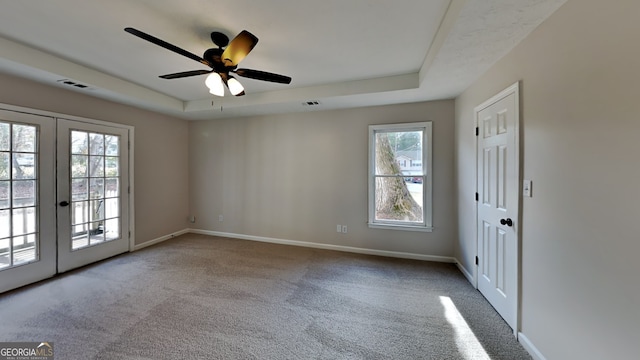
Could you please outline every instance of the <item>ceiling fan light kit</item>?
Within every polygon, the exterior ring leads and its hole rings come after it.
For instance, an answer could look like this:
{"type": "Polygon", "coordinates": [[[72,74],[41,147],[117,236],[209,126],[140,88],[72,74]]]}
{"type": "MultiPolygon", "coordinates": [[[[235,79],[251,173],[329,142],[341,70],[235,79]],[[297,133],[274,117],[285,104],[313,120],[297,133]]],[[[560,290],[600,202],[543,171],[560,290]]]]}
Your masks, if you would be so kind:
{"type": "Polygon", "coordinates": [[[219,74],[215,72],[211,72],[209,76],[208,75],[205,81],[205,85],[209,88],[209,92],[214,95],[219,96],[224,96],[224,87],[222,81],[222,80],[219,74]]]}
{"type": "Polygon", "coordinates": [[[175,79],[208,74],[204,84],[209,88],[209,92],[217,96],[224,96],[224,86],[225,84],[233,96],[241,96],[245,94],[243,85],[229,73],[233,73],[239,76],[259,80],[285,84],[290,84],[291,78],[287,76],[251,69],[237,69],[238,65],[257,44],[259,39],[245,29],[230,41],[225,34],[218,32],[211,32],[211,39],[218,48],[207,49],[201,57],[160,39],[136,29],[127,26],[125,31],[142,39],[210,67],[212,70],[197,70],[161,75],[160,78],[167,79],[175,79]]]}

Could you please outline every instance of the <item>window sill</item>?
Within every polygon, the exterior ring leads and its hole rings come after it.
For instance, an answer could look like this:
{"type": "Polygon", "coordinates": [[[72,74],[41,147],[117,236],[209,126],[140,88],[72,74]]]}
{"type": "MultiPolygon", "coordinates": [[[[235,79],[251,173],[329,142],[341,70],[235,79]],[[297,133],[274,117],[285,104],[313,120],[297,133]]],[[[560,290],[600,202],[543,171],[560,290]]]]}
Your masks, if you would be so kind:
{"type": "Polygon", "coordinates": [[[433,232],[433,227],[418,226],[402,225],[385,224],[375,223],[368,223],[369,228],[379,229],[394,230],[408,231],[423,232],[433,232]]]}

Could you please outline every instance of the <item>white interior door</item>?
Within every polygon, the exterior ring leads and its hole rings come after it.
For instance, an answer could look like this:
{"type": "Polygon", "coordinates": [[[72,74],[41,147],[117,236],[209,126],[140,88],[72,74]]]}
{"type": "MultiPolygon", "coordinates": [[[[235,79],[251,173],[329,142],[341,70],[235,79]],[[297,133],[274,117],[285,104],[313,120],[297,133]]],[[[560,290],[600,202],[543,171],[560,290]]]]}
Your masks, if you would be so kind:
{"type": "Polygon", "coordinates": [[[54,184],[55,122],[53,118],[10,111],[0,110],[0,293],[12,289],[53,276],[56,272],[56,243],[55,224],[56,209],[54,184]]]}
{"type": "Polygon", "coordinates": [[[518,248],[519,190],[519,161],[518,140],[519,104],[518,83],[476,108],[477,134],[477,178],[478,200],[477,204],[478,288],[514,331],[517,332],[518,276],[518,248]]]}
{"type": "Polygon", "coordinates": [[[58,119],[57,130],[57,154],[58,250],[58,271],[62,272],[116,255],[129,250],[129,164],[129,137],[127,129],[90,123],[58,119]]]}

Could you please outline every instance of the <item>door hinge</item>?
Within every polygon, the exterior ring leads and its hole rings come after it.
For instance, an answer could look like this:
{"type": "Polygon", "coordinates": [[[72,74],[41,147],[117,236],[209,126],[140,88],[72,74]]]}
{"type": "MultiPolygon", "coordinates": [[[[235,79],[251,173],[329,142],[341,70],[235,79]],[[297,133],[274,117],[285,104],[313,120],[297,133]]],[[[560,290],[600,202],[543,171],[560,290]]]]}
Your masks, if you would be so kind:
{"type": "Polygon", "coordinates": [[[475,194],[475,200],[476,202],[479,201],[479,194],[477,191],[475,194]]]}
{"type": "Polygon", "coordinates": [[[130,194],[130,186],[128,186],[127,193],[130,194]]]}
{"type": "Polygon", "coordinates": [[[478,265],[479,263],[479,259],[477,255],[475,258],[475,265],[478,265]]]}
{"type": "Polygon", "coordinates": [[[479,136],[479,127],[476,127],[475,130],[475,136],[479,136]]]}

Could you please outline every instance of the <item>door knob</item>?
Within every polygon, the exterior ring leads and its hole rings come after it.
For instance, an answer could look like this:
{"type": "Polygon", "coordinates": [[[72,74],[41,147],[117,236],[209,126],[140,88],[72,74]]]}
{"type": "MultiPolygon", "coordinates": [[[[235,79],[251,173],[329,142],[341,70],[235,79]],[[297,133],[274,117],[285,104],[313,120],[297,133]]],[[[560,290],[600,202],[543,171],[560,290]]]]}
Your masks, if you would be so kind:
{"type": "Polygon", "coordinates": [[[508,218],[506,219],[500,219],[500,224],[502,225],[506,225],[510,227],[514,226],[513,225],[513,223],[512,219],[508,218]]]}
{"type": "Polygon", "coordinates": [[[69,202],[67,201],[63,201],[59,203],[60,206],[65,207],[69,205],[69,202]]]}

